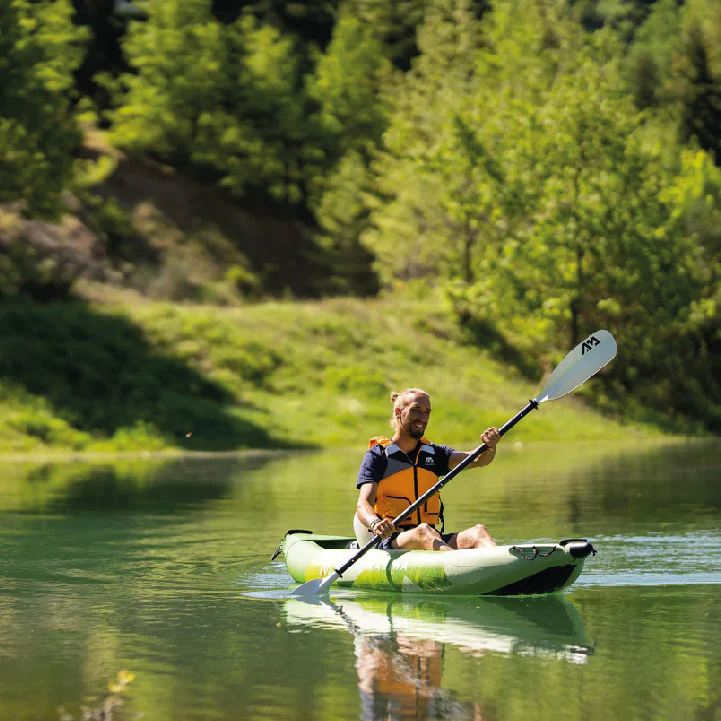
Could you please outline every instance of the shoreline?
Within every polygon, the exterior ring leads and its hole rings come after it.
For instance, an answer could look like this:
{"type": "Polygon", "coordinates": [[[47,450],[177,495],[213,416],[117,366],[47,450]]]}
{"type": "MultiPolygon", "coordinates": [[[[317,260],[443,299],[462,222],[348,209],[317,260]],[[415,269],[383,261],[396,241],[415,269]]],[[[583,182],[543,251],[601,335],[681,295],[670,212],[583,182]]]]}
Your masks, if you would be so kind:
{"type": "MultiPolygon", "coordinates": [[[[0,464],[28,463],[113,461],[130,460],[183,460],[191,462],[210,459],[255,458],[307,454],[356,452],[363,444],[356,446],[320,446],[316,448],[299,448],[271,449],[257,448],[222,451],[187,451],[179,450],[96,452],[72,452],[66,451],[34,453],[8,453],[0,452],[0,464]]],[[[644,445],[685,445],[721,443],[721,436],[649,436],[642,439],[637,438],[621,439],[569,439],[561,442],[577,446],[591,446],[608,445],[626,450],[642,441],[644,445]]],[[[558,440],[528,440],[524,441],[506,441],[504,449],[505,453],[518,453],[548,445],[559,446],[558,440]]],[[[466,442],[451,445],[468,450],[466,442]]]]}

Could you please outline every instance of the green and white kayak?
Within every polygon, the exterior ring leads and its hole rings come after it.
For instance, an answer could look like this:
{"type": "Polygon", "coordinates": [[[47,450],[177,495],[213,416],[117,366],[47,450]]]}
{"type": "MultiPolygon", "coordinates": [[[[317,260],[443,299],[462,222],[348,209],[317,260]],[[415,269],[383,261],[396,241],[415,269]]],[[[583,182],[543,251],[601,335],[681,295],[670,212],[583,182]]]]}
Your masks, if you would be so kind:
{"type": "MultiPolygon", "coordinates": [[[[335,583],[339,587],[365,590],[460,595],[516,595],[553,593],[571,585],[581,573],[586,558],[596,552],[586,539],[568,539],[555,543],[530,543],[489,548],[439,552],[435,551],[370,550],[335,583]]],[[[357,553],[356,539],[340,536],[318,535],[309,531],[293,530],[288,532],[278,548],[283,552],[289,573],[297,583],[301,583],[328,576],[357,553]]]]}

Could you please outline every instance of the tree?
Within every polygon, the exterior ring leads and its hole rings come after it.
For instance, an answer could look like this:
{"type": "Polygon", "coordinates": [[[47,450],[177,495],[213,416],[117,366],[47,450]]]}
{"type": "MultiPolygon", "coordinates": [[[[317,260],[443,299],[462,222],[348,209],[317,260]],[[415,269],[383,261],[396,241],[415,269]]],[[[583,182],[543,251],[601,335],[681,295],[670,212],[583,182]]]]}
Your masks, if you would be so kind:
{"type": "Polygon", "coordinates": [[[138,73],[124,76],[126,93],[122,104],[113,115],[113,138],[122,148],[149,153],[177,167],[183,167],[225,186],[236,196],[260,198],[287,207],[304,206],[309,178],[322,162],[314,148],[315,121],[310,116],[294,40],[269,25],[260,24],[250,13],[245,13],[228,26],[212,18],[209,0],[153,0],[149,5],[150,21],[132,26],[124,48],[138,73]]]}
{"type": "Polygon", "coordinates": [[[221,133],[214,161],[224,172],[223,184],[240,194],[246,189],[268,196],[284,206],[305,209],[308,205],[308,187],[323,165],[324,159],[318,151],[319,131],[315,118],[311,116],[295,39],[283,34],[271,25],[260,23],[247,12],[227,28],[228,54],[221,72],[229,78],[230,86],[225,105],[233,121],[232,129],[221,133]]]}
{"type": "Polygon", "coordinates": [[[680,122],[681,139],[686,142],[694,138],[702,148],[712,154],[717,165],[721,165],[721,80],[716,80],[711,71],[704,32],[698,21],[693,20],[687,36],[680,72],[682,78],[680,94],[681,113],[680,122]]]}
{"type": "Polygon", "coordinates": [[[82,58],[83,33],[75,29],[70,22],[72,8],[67,0],[53,2],[33,3],[23,0],[8,0],[0,5],[0,150],[0,202],[21,201],[24,212],[29,215],[52,217],[62,210],[61,196],[70,184],[73,168],[73,154],[79,143],[80,137],[70,105],[69,95],[73,85],[73,73],[82,58]]]}
{"type": "Polygon", "coordinates": [[[652,6],[649,16],[636,32],[625,63],[625,74],[639,109],[661,105],[665,102],[666,86],[669,76],[673,54],[677,51],[681,38],[681,24],[683,17],[683,10],[679,5],[678,0],[657,0],[652,6]]]}
{"type": "Polygon", "coordinates": [[[205,145],[215,146],[212,124],[219,122],[214,116],[223,99],[226,82],[220,72],[226,50],[219,24],[211,19],[208,0],[170,0],[163,2],[158,0],[149,4],[150,20],[144,23],[133,23],[126,37],[124,48],[130,62],[137,72],[121,77],[125,92],[112,116],[112,140],[121,147],[134,151],[146,152],[150,155],[180,165],[190,165],[203,152],[205,145]]]}
{"type": "Polygon", "coordinates": [[[400,88],[381,158],[375,166],[378,195],[364,239],[376,254],[386,282],[417,275],[444,280],[454,309],[464,326],[476,328],[484,342],[500,332],[529,346],[568,346],[599,327],[606,327],[624,338],[625,352],[612,371],[618,387],[633,388],[651,403],[683,409],[681,394],[668,379],[689,390],[695,381],[680,367],[693,361],[696,339],[689,324],[704,296],[704,279],[687,216],[672,201],[679,170],[667,162],[674,149],[655,140],[656,127],[625,92],[619,69],[620,45],[608,29],[587,35],[568,16],[563,4],[534,0],[500,0],[483,24],[481,39],[469,47],[459,40],[475,34],[467,20],[434,26],[425,52],[400,88]],[[454,33],[455,42],[444,41],[436,51],[430,39],[443,37],[443,30],[454,33]],[[447,66],[443,60],[458,47],[464,51],[447,66]],[[671,356],[659,358],[660,347],[675,349],[671,356]]]}
{"type": "Polygon", "coordinates": [[[372,255],[360,242],[360,237],[369,222],[365,196],[369,190],[369,165],[379,145],[388,123],[389,105],[382,93],[383,87],[390,81],[392,70],[381,43],[374,35],[374,29],[349,13],[343,13],[334,27],[332,39],[307,82],[309,98],[316,103],[318,110],[316,117],[323,134],[321,143],[327,170],[315,178],[312,208],[319,228],[318,239],[324,249],[329,267],[328,291],[367,294],[377,291],[377,281],[371,267],[372,255]]]}
{"type": "Polygon", "coordinates": [[[314,72],[307,83],[309,96],[320,107],[319,116],[325,135],[335,140],[336,163],[351,148],[367,155],[370,149],[378,144],[388,123],[388,107],[380,92],[384,82],[390,76],[390,62],[384,57],[382,44],[373,36],[372,29],[351,15],[344,14],[337,21],[330,44],[318,61],[314,72]]]}
{"type": "MultiPolygon", "coordinates": [[[[117,9],[120,4],[115,0],[72,0],[74,9],[73,22],[87,30],[89,35],[86,50],[82,61],[75,73],[75,81],[77,92],[80,97],[89,99],[99,116],[101,123],[105,124],[105,113],[113,107],[114,97],[108,81],[117,81],[118,76],[131,71],[122,49],[122,41],[129,22],[133,22],[132,17],[118,13],[117,9]]],[[[133,8],[132,4],[126,1],[125,6],[133,8]]]]}
{"type": "Polygon", "coordinates": [[[471,265],[466,262],[471,245],[478,240],[477,224],[468,214],[468,205],[477,194],[471,160],[462,168],[450,158],[465,147],[454,120],[471,94],[480,87],[475,65],[482,40],[480,26],[470,2],[463,0],[448,0],[431,5],[418,35],[420,54],[410,72],[384,91],[393,110],[382,149],[372,167],[374,178],[374,197],[367,198],[372,220],[362,236],[363,243],[375,254],[377,271],[385,283],[430,275],[445,279],[471,265]],[[457,247],[459,225],[464,231],[465,252],[457,247]],[[462,189],[466,196],[459,198],[454,192],[462,189]]]}
{"type": "Polygon", "coordinates": [[[366,27],[372,30],[374,38],[383,45],[383,54],[391,60],[396,68],[406,72],[410,69],[412,62],[419,54],[417,33],[424,21],[426,13],[436,4],[436,0],[404,0],[404,2],[391,2],[369,3],[364,0],[345,0],[344,7],[345,13],[356,18],[366,27]]]}

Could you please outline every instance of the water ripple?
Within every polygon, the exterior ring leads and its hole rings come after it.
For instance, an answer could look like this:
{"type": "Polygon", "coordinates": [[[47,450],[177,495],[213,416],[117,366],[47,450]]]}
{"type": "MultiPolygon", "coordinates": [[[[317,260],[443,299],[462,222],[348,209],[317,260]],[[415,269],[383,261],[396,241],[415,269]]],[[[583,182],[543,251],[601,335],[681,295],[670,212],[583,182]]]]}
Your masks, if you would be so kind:
{"type": "Polygon", "coordinates": [[[633,585],[676,585],[721,584],[721,533],[705,531],[670,534],[660,531],[656,533],[629,536],[619,535],[601,537],[593,543],[599,551],[598,556],[588,562],[583,574],[578,583],[582,585],[601,585],[610,586],[633,585]]]}

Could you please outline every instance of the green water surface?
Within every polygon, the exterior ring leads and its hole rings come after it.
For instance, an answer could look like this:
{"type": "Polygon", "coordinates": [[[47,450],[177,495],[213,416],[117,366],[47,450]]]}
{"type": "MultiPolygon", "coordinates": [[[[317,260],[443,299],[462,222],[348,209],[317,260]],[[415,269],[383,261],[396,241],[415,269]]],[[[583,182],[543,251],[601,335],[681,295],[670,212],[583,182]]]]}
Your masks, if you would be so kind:
{"type": "Polygon", "coordinates": [[[493,466],[459,475],[443,492],[449,529],[484,522],[500,543],[589,537],[599,550],[571,591],[550,597],[455,599],[336,592],[324,603],[307,604],[287,598],[292,584],[281,559],[268,560],[286,529],[301,528],[330,533],[349,533],[356,497],[355,476],[362,451],[184,459],[143,459],[89,462],[3,463],[0,467],[0,721],[65,721],[93,717],[112,695],[107,686],[125,669],[135,677],[119,694],[125,705],[111,708],[111,718],[156,721],[235,721],[245,719],[444,719],[721,720],[721,445],[703,442],[504,446],[493,466]]]}

